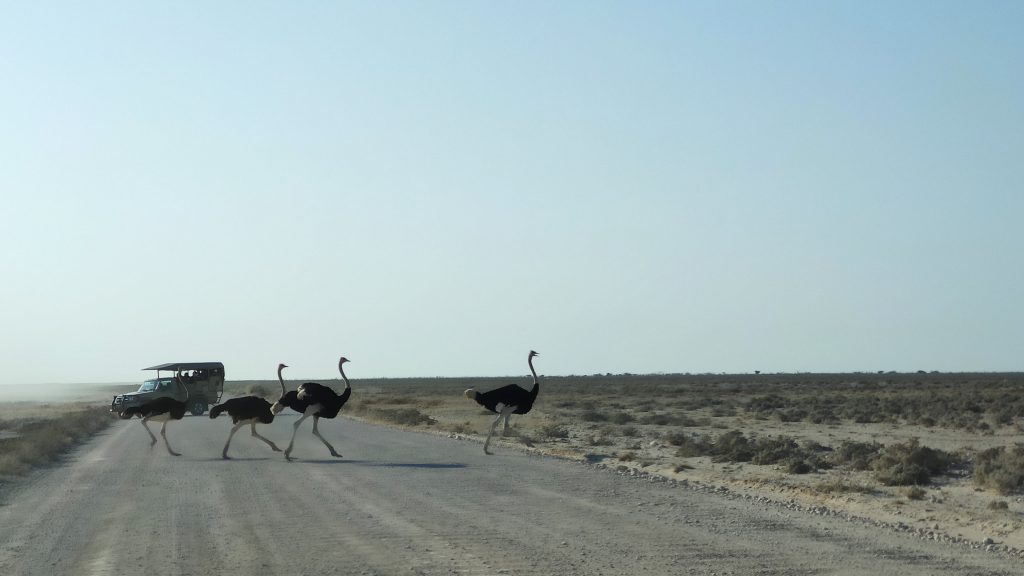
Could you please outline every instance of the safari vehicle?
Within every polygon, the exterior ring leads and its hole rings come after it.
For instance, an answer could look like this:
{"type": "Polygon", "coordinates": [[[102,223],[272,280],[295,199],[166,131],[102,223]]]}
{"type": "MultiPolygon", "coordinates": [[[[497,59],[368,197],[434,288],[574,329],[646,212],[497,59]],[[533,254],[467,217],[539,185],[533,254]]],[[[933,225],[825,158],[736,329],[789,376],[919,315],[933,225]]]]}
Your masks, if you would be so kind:
{"type": "Polygon", "coordinates": [[[138,406],[161,397],[170,397],[180,401],[187,401],[189,411],[194,415],[203,415],[210,405],[218,402],[223,394],[224,378],[224,368],[221,362],[194,362],[190,363],[169,363],[142,369],[157,371],[157,377],[145,380],[136,392],[123,394],[114,396],[110,409],[122,418],[130,418],[124,413],[127,408],[138,406]],[[168,377],[161,377],[161,371],[173,373],[168,377]]]}

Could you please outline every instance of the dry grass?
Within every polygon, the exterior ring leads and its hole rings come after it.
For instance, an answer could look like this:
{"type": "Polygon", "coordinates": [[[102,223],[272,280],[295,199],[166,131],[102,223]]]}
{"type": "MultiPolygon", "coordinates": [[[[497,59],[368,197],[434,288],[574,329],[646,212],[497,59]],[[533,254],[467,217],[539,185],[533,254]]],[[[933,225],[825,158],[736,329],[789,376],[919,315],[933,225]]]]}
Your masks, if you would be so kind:
{"type": "Polygon", "coordinates": [[[5,420],[0,420],[0,429],[5,433],[0,440],[0,476],[5,477],[21,475],[36,467],[48,464],[56,460],[71,448],[106,427],[115,418],[103,407],[68,404],[43,404],[17,403],[22,404],[5,413],[5,420]]]}

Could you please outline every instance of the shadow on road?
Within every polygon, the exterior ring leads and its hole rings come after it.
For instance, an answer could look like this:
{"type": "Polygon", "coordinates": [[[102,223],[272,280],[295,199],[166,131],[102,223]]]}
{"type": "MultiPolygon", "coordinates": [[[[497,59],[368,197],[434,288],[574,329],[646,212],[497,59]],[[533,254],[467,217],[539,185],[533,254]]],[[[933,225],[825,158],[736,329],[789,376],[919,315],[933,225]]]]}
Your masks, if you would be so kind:
{"type": "Polygon", "coordinates": [[[467,468],[466,464],[458,463],[376,463],[375,466],[386,467],[411,468],[440,469],[458,469],[467,468]]]}
{"type": "Polygon", "coordinates": [[[410,462],[406,463],[396,462],[385,462],[347,459],[338,459],[322,460],[312,459],[310,460],[302,460],[302,462],[320,464],[354,464],[371,467],[402,468],[411,468],[434,469],[462,469],[468,466],[462,463],[418,463],[410,462]]]}

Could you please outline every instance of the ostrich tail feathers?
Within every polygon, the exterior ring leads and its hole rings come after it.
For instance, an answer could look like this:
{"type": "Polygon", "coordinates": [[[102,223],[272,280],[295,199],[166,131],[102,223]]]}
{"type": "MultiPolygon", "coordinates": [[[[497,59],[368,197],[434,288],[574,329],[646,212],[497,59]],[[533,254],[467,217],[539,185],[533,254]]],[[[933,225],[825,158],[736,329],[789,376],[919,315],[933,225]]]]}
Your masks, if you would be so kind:
{"type": "Polygon", "coordinates": [[[478,392],[471,388],[466,390],[465,389],[464,395],[469,399],[476,401],[477,399],[478,392]]]}

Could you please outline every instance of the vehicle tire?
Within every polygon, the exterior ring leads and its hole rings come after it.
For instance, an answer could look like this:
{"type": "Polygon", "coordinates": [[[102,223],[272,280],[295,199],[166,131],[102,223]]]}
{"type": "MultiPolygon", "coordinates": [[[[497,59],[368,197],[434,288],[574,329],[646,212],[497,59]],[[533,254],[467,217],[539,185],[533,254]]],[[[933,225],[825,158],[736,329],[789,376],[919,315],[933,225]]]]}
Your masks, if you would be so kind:
{"type": "Polygon", "coordinates": [[[205,400],[201,399],[196,399],[191,403],[190,407],[190,411],[192,415],[197,416],[201,415],[206,412],[207,408],[207,404],[205,400]]]}
{"type": "Polygon", "coordinates": [[[121,412],[117,414],[120,419],[129,419],[133,416],[132,415],[127,413],[128,412],[121,412]]]}

